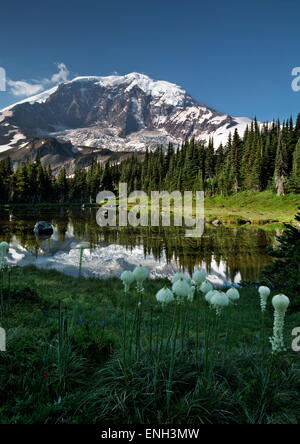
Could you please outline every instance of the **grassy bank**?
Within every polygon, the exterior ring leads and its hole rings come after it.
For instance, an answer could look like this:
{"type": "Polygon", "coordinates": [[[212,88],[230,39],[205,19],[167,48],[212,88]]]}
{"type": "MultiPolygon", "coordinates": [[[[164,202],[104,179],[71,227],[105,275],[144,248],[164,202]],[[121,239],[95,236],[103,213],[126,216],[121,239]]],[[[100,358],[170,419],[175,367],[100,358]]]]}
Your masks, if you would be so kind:
{"type": "Polygon", "coordinates": [[[227,197],[216,196],[205,200],[205,215],[208,220],[219,219],[225,223],[235,223],[240,219],[251,222],[253,225],[259,224],[279,222],[289,222],[294,220],[294,216],[297,212],[297,208],[300,204],[300,194],[290,194],[285,196],[279,197],[269,191],[261,192],[254,192],[242,192],[238,194],[227,197]]]}
{"type": "MultiPolygon", "coordinates": [[[[0,423],[191,423],[297,423],[300,419],[300,355],[291,351],[292,329],[300,325],[300,313],[288,313],[285,338],[288,351],[275,359],[272,366],[270,346],[267,340],[262,348],[259,298],[255,288],[242,288],[240,301],[222,314],[218,329],[213,311],[208,309],[202,295],[182,305],[176,340],[174,340],[174,317],[177,305],[173,303],[164,309],[156,302],[155,294],[167,281],[160,279],[146,280],[141,313],[138,308],[139,296],[134,288],[129,292],[126,305],[122,285],[119,279],[75,279],[52,270],[39,270],[33,267],[17,268],[12,269],[11,276],[5,275],[2,295],[5,307],[1,324],[7,331],[7,351],[0,354],[0,423]],[[124,354],[124,309],[127,314],[126,344],[130,351],[124,354]],[[173,371],[171,389],[167,391],[171,367],[173,371]],[[136,335],[136,325],[140,325],[140,336],[136,335]],[[169,409],[166,402],[169,395],[169,409]]],[[[266,319],[266,338],[272,335],[273,313],[269,303],[266,319]]]]}
{"type": "MultiPolygon", "coordinates": [[[[211,221],[217,218],[226,224],[242,224],[247,221],[254,225],[261,225],[273,223],[292,222],[300,204],[300,194],[290,194],[280,197],[269,191],[260,192],[246,191],[237,194],[225,197],[217,196],[205,199],[205,217],[207,221],[211,221]]],[[[18,209],[35,207],[38,208],[73,207],[81,207],[82,203],[63,203],[65,204],[54,203],[19,204],[0,204],[0,209],[18,209]]],[[[90,207],[97,206],[97,204],[86,203],[85,206],[90,207]]],[[[116,205],[122,204],[117,197],[116,205]]],[[[134,204],[129,204],[128,209],[132,208],[134,204]]]]}
{"type": "MultiPolygon", "coordinates": [[[[225,197],[221,196],[216,196],[209,198],[205,198],[204,211],[205,220],[209,223],[218,218],[223,224],[230,225],[245,225],[250,222],[251,225],[263,227],[265,225],[272,225],[273,230],[282,226],[282,222],[290,222],[294,220],[294,216],[300,204],[300,194],[290,194],[280,197],[269,191],[260,192],[247,191],[225,197]]],[[[181,208],[174,208],[171,205],[171,212],[181,212],[181,208]]],[[[134,207],[134,203],[128,206],[129,210],[134,207]]],[[[190,202],[188,197],[185,202],[190,202]]]]}

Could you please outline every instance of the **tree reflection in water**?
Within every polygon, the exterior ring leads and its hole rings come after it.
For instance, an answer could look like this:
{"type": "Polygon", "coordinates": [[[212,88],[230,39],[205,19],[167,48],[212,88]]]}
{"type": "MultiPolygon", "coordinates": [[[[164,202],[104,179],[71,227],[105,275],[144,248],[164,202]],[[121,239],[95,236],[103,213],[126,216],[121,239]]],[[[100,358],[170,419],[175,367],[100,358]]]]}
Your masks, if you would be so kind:
{"type": "Polygon", "coordinates": [[[202,266],[209,272],[214,259],[218,267],[221,262],[226,264],[226,278],[233,280],[240,273],[243,280],[257,279],[260,271],[263,266],[270,262],[270,258],[266,254],[266,246],[273,243],[275,239],[275,232],[251,227],[239,227],[235,228],[223,227],[216,228],[206,224],[204,235],[200,238],[185,238],[185,229],[178,227],[130,227],[120,228],[100,227],[96,221],[96,209],[92,208],[83,209],[73,208],[27,208],[13,211],[18,220],[10,223],[8,211],[0,211],[0,231],[1,239],[10,242],[14,239],[24,248],[38,251],[41,244],[33,233],[34,224],[39,220],[45,220],[49,222],[56,228],[60,245],[63,250],[68,243],[66,238],[72,233],[72,238],[78,242],[88,242],[92,248],[100,244],[117,244],[126,247],[129,251],[138,246],[143,248],[145,254],[152,254],[156,261],[160,261],[166,257],[167,264],[174,260],[181,267],[192,273],[195,267],[202,266]]]}

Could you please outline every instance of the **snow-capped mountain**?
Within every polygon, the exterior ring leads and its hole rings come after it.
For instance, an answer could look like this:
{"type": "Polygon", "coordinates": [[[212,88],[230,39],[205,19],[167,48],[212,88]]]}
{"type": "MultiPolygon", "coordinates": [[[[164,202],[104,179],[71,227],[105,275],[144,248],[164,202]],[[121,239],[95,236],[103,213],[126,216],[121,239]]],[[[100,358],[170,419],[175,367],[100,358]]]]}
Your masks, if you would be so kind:
{"type": "Polygon", "coordinates": [[[187,92],[177,85],[164,81],[156,81],[143,74],[133,73],[123,76],[93,77],[78,77],[40,94],[26,99],[0,111],[0,152],[7,151],[13,148],[24,148],[33,138],[49,136],[71,142],[76,147],[84,146],[109,149],[115,151],[143,151],[146,147],[153,148],[160,144],[166,145],[170,141],[178,144],[194,135],[197,140],[206,141],[212,136],[217,147],[221,141],[226,143],[229,133],[237,128],[241,135],[251,120],[247,118],[236,118],[218,112],[194,100],[187,92]]]}

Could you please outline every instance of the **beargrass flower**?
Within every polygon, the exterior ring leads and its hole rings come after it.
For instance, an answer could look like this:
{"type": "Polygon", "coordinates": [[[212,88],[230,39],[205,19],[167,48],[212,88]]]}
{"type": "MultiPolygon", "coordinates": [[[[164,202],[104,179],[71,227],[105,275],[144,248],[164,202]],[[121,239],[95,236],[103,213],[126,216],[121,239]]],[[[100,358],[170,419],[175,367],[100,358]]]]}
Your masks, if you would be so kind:
{"type": "Polygon", "coordinates": [[[230,288],[226,293],[226,294],[228,297],[230,301],[235,302],[240,299],[240,295],[239,291],[235,288],[230,288]]]}
{"type": "Polygon", "coordinates": [[[193,281],[195,282],[197,286],[201,286],[201,285],[206,279],[206,273],[202,270],[195,270],[192,276],[193,281]]]}
{"type": "Polygon", "coordinates": [[[143,266],[142,265],[138,265],[134,270],[133,273],[134,279],[135,279],[137,283],[141,285],[148,277],[148,273],[147,269],[143,266]]]}
{"type": "Polygon", "coordinates": [[[164,305],[168,304],[173,301],[174,301],[174,295],[172,291],[168,288],[166,286],[157,292],[156,297],[157,301],[164,305]]]}
{"type": "Polygon", "coordinates": [[[205,294],[205,298],[206,302],[209,302],[207,303],[211,304],[211,300],[215,293],[218,293],[218,291],[214,290],[212,290],[210,291],[205,294]]]}
{"type": "Polygon", "coordinates": [[[0,269],[3,269],[5,260],[5,256],[9,248],[9,246],[7,242],[1,242],[0,245],[0,255],[1,253],[0,260],[0,269]]]}
{"type": "Polygon", "coordinates": [[[177,281],[181,279],[182,279],[186,280],[189,284],[190,282],[190,278],[181,272],[178,272],[174,274],[171,280],[172,285],[173,284],[177,281]]]}
{"type": "Polygon", "coordinates": [[[121,274],[120,279],[122,280],[124,287],[126,293],[129,290],[130,286],[134,281],[135,279],[134,274],[130,271],[126,270],[121,274]]]}
{"type": "Polygon", "coordinates": [[[186,298],[184,297],[188,297],[190,291],[190,287],[189,285],[184,278],[181,278],[175,282],[172,287],[172,289],[175,294],[178,298],[180,300],[186,298]]]}
{"type": "Polygon", "coordinates": [[[271,291],[268,287],[264,286],[260,286],[262,287],[259,287],[258,291],[260,295],[260,299],[261,311],[264,312],[266,311],[267,304],[267,300],[270,295],[271,291]]]}
{"type": "Polygon", "coordinates": [[[272,302],[275,311],[274,313],[274,317],[273,336],[270,340],[272,346],[272,350],[273,354],[275,354],[285,350],[284,339],[283,335],[285,319],[286,312],[290,302],[289,298],[282,294],[280,294],[273,297],[272,302]]]}
{"type": "Polygon", "coordinates": [[[211,304],[216,310],[217,315],[220,315],[223,309],[229,305],[229,298],[226,293],[220,291],[216,291],[212,297],[211,300],[211,304]]]}
{"type": "Polygon", "coordinates": [[[208,292],[213,290],[213,286],[208,282],[207,281],[203,282],[200,288],[200,290],[204,295],[208,293],[208,292]]]}

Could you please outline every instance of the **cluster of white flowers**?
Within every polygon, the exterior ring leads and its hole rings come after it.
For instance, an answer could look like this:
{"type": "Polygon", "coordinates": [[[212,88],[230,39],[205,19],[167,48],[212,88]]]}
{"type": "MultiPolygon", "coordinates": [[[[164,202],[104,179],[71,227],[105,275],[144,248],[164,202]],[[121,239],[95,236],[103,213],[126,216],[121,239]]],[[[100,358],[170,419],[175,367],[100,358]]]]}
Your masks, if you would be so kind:
{"type": "Polygon", "coordinates": [[[239,291],[235,288],[231,288],[225,293],[213,289],[213,287],[206,279],[206,273],[202,270],[195,270],[192,276],[192,280],[187,276],[180,272],[175,273],[171,280],[172,286],[172,290],[165,287],[157,293],[156,298],[160,303],[167,304],[175,300],[179,303],[181,303],[185,300],[192,302],[195,296],[196,290],[200,291],[205,296],[205,300],[209,303],[211,307],[215,309],[218,315],[220,315],[224,307],[226,307],[231,303],[233,303],[240,299],[239,291]]]}
{"type": "Polygon", "coordinates": [[[193,274],[192,279],[188,276],[181,272],[175,273],[171,279],[172,290],[165,287],[159,291],[156,295],[157,301],[163,304],[167,304],[176,300],[178,304],[187,300],[191,302],[194,300],[196,289],[200,289],[201,285],[205,281],[206,275],[203,270],[196,270],[193,274]]]}
{"type": "MultiPolygon", "coordinates": [[[[196,290],[200,291],[204,296],[206,301],[216,312],[217,316],[220,316],[223,310],[230,305],[236,303],[240,298],[240,294],[238,289],[234,287],[230,288],[226,293],[222,291],[214,290],[213,286],[206,280],[206,273],[202,270],[197,270],[192,274],[192,279],[183,273],[179,272],[175,273],[171,279],[172,288],[171,289],[166,286],[159,290],[156,295],[156,300],[164,306],[175,301],[180,304],[186,300],[192,302],[195,296],[196,290]]],[[[275,311],[274,318],[273,336],[270,340],[272,347],[273,354],[280,352],[285,350],[283,332],[286,312],[290,302],[289,298],[283,294],[279,294],[273,298],[272,303],[275,311]]],[[[129,289],[131,284],[135,281],[137,282],[137,290],[141,292],[143,283],[148,277],[148,272],[146,268],[139,264],[133,271],[124,271],[121,275],[121,279],[126,293],[129,289]]],[[[261,286],[258,290],[260,297],[260,302],[262,314],[266,311],[268,298],[272,292],[267,286],[261,286]]],[[[0,266],[3,267],[4,259],[8,247],[7,243],[3,242],[0,244],[1,258],[0,266]]]]}
{"type": "Polygon", "coordinates": [[[5,261],[5,256],[9,248],[9,246],[7,242],[1,242],[0,245],[0,255],[1,253],[0,260],[0,269],[1,271],[4,267],[5,261]]]}
{"type": "Polygon", "coordinates": [[[126,270],[122,273],[120,279],[122,280],[124,287],[125,292],[128,292],[129,289],[131,284],[135,281],[137,282],[137,287],[139,291],[142,291],[143,282],[148,278],[148,272],[146,268],[141,265],[138,265],[134,270],[133,272],[126,270]]]}
{"type": "Polygon", "coordinates": [[[261,310],[263,314],[266,310],[268,297],[270,296],[271,291],[268,287],[264,286],[260,286],[258,290],[260,296],[260,300],[261,310]]]}
{"type": "MultiPolygon", "coordinates": [[[[240,299],[240,295],[239,292],[236,288],[232,288],[227,291],[227,293],[225,293],[221,291],[214,290],[210,284],[208,284],[211,288],[208,292],[202,291],[205,295],[205,299],[210,305],[210,306],[216,310],[217,315],[221,315],[223,309],[229,306],[230,303],[234,303],[240,299]]],[[[205,286],[204,290],[208,289],[209,287],[205,286]]]]}
{"type": "Polygon", "coordinates": [[[285,350],[284,339],[283,335],[285,319],[286,312],[290,302],[289,298],[283,294],[279,294],[272,299],[272,303],[275,311],[274,314],[274,319],[273,336],[270,340],[272,347],[273,354],[278,353],[285,350]]]}

